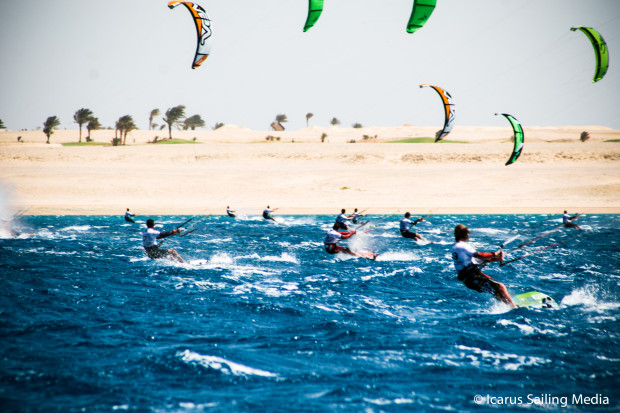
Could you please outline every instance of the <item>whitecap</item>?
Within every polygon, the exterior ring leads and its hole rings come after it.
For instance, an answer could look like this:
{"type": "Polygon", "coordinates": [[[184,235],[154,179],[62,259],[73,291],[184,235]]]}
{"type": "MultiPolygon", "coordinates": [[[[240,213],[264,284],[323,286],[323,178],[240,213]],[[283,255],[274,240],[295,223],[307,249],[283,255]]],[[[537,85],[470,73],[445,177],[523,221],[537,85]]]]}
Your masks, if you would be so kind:
{"type": "Polygon", "coordinates": [[[234,260],[229,254],[225,253],[219,253],[214,255],[207,261],[211,264],[215,266],[226,266],[234,264],[234,260]]]}
{"type": "Polygon", "coordinates": [[[261,260],[274,262],[288,262],[292,263],[299,264],[299,260],[294,256],[288,253],[284,252],[279,256],[266,256],[262,258],[261,259],[261,260]]]}
{"type": "Polygon", "coordinates": [[[411,252],[397,251],[387,251],[389,252],[382,253],[377,257],[377,261],[415,261],[419,260],[419,255],[415,253],[411,252]]]}
{"type": "Polygon", "coordinates": [[[523,367],[538,366],[551,363],[552,360],[534,356],[526,356],[508,353],[503,353],[495,352],[474,347],[470,347],[462,345],[457,345],[456,348],[464,351],[458,355],[459,358],[471,360],[471,364],[477,366],[481,365],[481,361],[485,364],[500,365],[506,370],[515,371],[523,367]]]}
{"type": "Polygon", "coordinates": [[[410,404],[414,403],[413,399],[407,398],[402,398],[390,399],[382,398],[376,399],[364,398],[363,400],[369,403],[374,404],[380,406],[382,406],[394,404],[399,405],[406,404],[410,404]]]}
{"type": "Polygon", "coordinates": [[[90,225],[83,225],[79,226],[78,225],[74,226],[71,226],[63,228],[62,228],[58,231],[66,231],[83,232],[91,230],[93,227],[90,225]]]}
{"type": "Polygon", "coordinates": [[[274,373],[250,367],[230,361],[220,357],[215,356],[203,355],[188,350],[183,351],[176,354],[186,363],[194,365],[199,365],[209,369],[217,370],[227,375],[246,376],[279,377],[274,373]]]}

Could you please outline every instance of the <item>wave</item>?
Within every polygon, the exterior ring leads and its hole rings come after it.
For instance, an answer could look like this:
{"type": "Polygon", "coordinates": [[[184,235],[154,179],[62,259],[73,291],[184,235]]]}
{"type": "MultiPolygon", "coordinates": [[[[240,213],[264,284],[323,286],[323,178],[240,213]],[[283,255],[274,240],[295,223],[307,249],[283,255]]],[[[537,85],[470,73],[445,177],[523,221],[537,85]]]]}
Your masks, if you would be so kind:
{"type": "Polygon", "coordinates": [[[226,375],[245,376],[278,377],[278,375],[271,372],[250,367],[230,361],[220,357],[214,356],[204,355],[188,350],[183,351],[176,354],[184,362],[191,365],[198,365],[210,369],[216,370],[226,375]]]}

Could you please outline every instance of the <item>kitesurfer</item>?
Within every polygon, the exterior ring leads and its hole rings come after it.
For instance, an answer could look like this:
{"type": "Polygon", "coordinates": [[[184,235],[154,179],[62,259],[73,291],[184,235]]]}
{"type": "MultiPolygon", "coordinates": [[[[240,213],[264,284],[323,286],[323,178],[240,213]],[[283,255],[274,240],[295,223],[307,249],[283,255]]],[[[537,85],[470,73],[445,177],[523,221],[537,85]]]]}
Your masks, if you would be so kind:
{"type": "Polygon", "coordinates": [[[341,229],[345,230],[350,231],[350,229],[347,223],[349,221],[353,219],[355,217],[352,215],[350,216],[346,215],[346,209],[342,208],[344,209],[341,209],[341,213],[337,216],[335,222],[337,226],[339,227],[335,229],[341,229]]]}
{"type": "Polygon", "coordinates": [[[270,208],[269,204],[264,211],[262,215],[264,219],[276,221],[270,214],[273,212],[274,212],[278,209],[277,208],[271,209],[270,208]]]}
{"type": "Polygon", "coordinates": [[[565,209],[563,216],[563,223],[564,227],[580,229],[581,227],[572,221],[578,218],[579,214],[572,216],[569,215],[565,209]]]}
{"type": "Polygon", "coordinates": [[[366,216],[366,215],[362,213],[366,211],[358,212],[358,208],[355,208],[355,209],[352,215],[351,216],[351,220],[353,224],[358,224],[358,217],[362,217],[366,216]]]}
{"type": "Polygon", "coordinates": [[[409,212],[405,212],[404,217],[400,221],[400,232],[403,237],[413,239],[417,241],[422,240],[427,240],[423,236],[417,233],[411,231],[411,228],[416,225],[420,222],[424,220],[424,217],[421,217],[412,222],[410,219],[411,215],[409,212]]]}
{"type": "Polygon", "coordinates": [[[230,206],[227,206],[226,212],[229,217],[234,217],[232,218],[236,217],[235,213],[236,211],[230,209],[230,206]]]}
{"type": "Polygon", "coordinates": [[[355,235],[356,231],[342,232],[337,230],[341,228],[338,223],[334,223],[332,228],[327,231],[324,241],[324,246],[326,251],[330,254],[344,253],[350,255],[354,256],[358,256],[358,254],[346,247],[341,246],[336,244],[342,239],[347,239],[355,235]]]}
{"type": "Polygon", "coordinates": [[[470,230],[464,225],[460,224],[456,226],[454,231],[456,243],[452,246],[452,256],[457,274],[458,280],[463,282],[467,288],[480,292],[486,292],[494,295],[495,298],[515,308],[517,307],[510,296],[504,284],[498,282],[482,272],[480,267],[482,263],[501,261],[503,258],[503,251],[491,252],[478,252],[468,243],[470,230]]]}
{"type": "Polygon", "coordinates": [[[180,234],[180,230],[178,228],[170,231],[163,232],[155,229],[155,221],[149,218],[146,222],[147,227],[143,232],[143,246],[150,259],[167,258],[171,258],[179,262],[184,263],[184,261],[175,249],[164,249],[159,246],[156,240],[179,234],[180,234]]]}
{"type": "Polygon", "coordinates": [[[133,223],[135,223],[135,220],[132,218],[135,217],[135,214],[132,214],[129,209],[128,207],[124,216],[125,221],[133,223]]]}

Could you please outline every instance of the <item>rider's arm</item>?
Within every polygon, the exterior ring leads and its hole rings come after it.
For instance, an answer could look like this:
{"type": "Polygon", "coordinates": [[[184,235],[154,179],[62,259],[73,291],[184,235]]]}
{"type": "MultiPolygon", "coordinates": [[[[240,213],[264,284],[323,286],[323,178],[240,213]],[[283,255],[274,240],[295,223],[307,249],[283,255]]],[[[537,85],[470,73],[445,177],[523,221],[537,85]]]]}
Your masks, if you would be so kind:
{"type": "Polygon", "coordinates": [[[180,230],[178,229],[174,229],[174,230],[162,232],[157,236],[157,239],[160,239],[175,235],[175,234],[180,233],[180,230]]]}

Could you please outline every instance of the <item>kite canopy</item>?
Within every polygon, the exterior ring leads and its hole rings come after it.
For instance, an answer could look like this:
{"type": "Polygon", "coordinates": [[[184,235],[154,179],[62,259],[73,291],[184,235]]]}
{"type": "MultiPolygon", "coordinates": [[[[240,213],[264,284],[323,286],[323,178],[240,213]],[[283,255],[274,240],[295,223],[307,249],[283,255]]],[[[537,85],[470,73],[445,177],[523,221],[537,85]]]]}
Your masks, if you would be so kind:
{"type": "Polygon", "coordinates": [[[197,48],[192,65],[192,69],[199,67],[206,59],[210,53],[211,47],[211,37],[212,33],[211,28],[211,22],[204,9],[200,6],[191,2],[181,1],[170,1],[167,6],[172,9],[180,5],[185,6],[190,13],[195,23],[197,34],[197,48]]]}
{"type": "Polygon", "coordinates": [[[305,32],[312,28],[319,18],[322,12],[323,8],[323,4],[324,0],[309,0],[309,6],[307,19],[305,23],[303,31],[305,32]]]}
{"type": "Polygon", "coordinates": [[[430,17],[435,7],[437,0],[414,0],[412,12],[407,25],[407,29],[406,29],[408,33],[413,33],[422,27],[430,17]]]}
{"type": "Polygon", "coordinates": [[[589,27],[581,26],[573,26],[570,31],[580,30],[587,36],[591,42],[594,49],[596,60],[596,65],[593,83],[594,83],[602,79],[605,75],[607,71],[609,63],[609,56],[607,46],[602,36],[595,30],[589,27]]]}
{"type": "MultiPolygon", "coordinates": [[[[522,151],[524,142],[524,135],[522,127],[518,120],[509,114],[503,113],[501,115],[505,116],[508,120],[513,128],[514,136],[514,147],[512,153],[505,165],[505,167],[515,162],[519,157],[522,151]]],[[[495,113],[496,116],[500,114],[495,113]]]]}
{"type": "Polygon", "coordinates": [[[419,84],[420,88],[427,87],[431,87],[438,93],[441,98],[444,105],[445,117],[444,125],[442,131],[436,136],[435,143],[442,139],[450,133],[452,129],[455,118],[455,105],[452,101],[451,95],[446,91],[439,87],[428,84],[419,84]]]}

